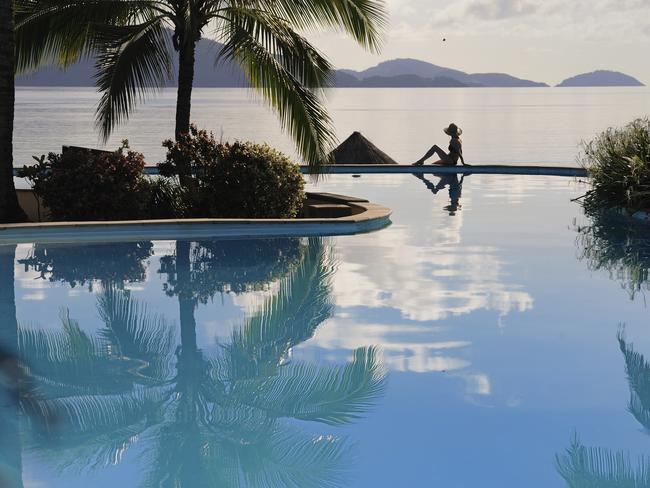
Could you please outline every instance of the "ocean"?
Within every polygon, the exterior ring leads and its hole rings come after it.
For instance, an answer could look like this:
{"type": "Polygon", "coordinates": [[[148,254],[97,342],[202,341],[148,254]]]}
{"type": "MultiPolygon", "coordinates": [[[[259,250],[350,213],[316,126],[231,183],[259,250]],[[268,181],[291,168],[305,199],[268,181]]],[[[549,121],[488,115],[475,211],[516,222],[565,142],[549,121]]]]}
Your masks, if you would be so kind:
{"type": "MultiPolygon", "coordinates": [[[[448,139],[442,131],[451,121],[463,128],[464,153],[469,164],[540,164],[556,166],[575,165],[581,141],[588,140],[607,127],[621,125],[650,113],[650,88],[448,88],[330,89],[326,95],[326,101],[338,139],[342,141],[354,131],[361,132],[397,161],[404,164],[414,162],[434,143],[446,148],[448,139]]],[[[14,166],[32,163],[32,156],[60,150],[62,145],[116,148],[123,139],[128,139],[131,147],[145,155],[148,164],[155,164],[165,157],[160,141],[173,136],[175,88],[164,89],[141,104],[126,124],[121,125],[107,143],[103,144],[94,125],[94,114],[99,96],[93,88],[18,88],[16,98],[14,148],[14,166]]],[[[250,140],[267,143],[298,159],[293,142],[282,131],[277,118],[253,91],[246,89],[198,88],[193,91],[192,121],[224,140],[250,140]]]]}

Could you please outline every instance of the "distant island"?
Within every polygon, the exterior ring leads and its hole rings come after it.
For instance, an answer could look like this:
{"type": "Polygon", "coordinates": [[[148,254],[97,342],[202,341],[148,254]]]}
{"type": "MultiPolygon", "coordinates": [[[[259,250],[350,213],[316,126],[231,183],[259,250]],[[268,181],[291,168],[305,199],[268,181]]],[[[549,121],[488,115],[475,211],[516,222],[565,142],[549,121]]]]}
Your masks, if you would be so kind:
{"type": "MultiPolygon", "coordinates": [[[[519,78],[503,73],[469,73],[414,59],[397,59],[384,62],[362,71],[357,71],[342,69],[335,72],[332,86],[354,88],[420,88],[443,87],[549,87],[544,83],[519,78]]],[[[215,66],[215,60],[222,48],[221,44],[208,39],[202,39],[197,46],[194,87],[249,87],[248,83],[242,70],[235,64],[224,59],[215,66]]],[[[95,86],[94,77],[94,59],[84,59],[62,70],[54,66],[45,66],[32,73],[17,77],[15,85],[43,87],[55,86],[68,87],[82,87],[95,86]]],[[[624,74],[610,71],[598,71],[565,80],[559,86],[644,86],[639,81],[624,74]]],[[[177,84],[173,74],[168,83],[171,88],[177,84]]],[[[172,69],[172,73],[178,73],[175,64],[172,69]]]]}
{"type": "Polygon", "coordinates": [[[337,86],[358,87],[377,87],[378,82],[380,87],[402,87],[406,86],[415,87],[447,87],[451,86],[466,87],[549,87],[546,83],[522,79],[503,73],[478,73],[470,74],[459,70],[443,67],[415,59],[396,59],[380,63],[376,66],[363,71],[341,70],[337,72],[337,86]]]}
{"type": "Polygon", "coordinates": [[[638,80],[630,76],[620,72],[604,70],[598,70],[588,73],[581,74],[567,79],[556,86],[561,87],[598,87],[621,86],[646,86],[638,80]]]}

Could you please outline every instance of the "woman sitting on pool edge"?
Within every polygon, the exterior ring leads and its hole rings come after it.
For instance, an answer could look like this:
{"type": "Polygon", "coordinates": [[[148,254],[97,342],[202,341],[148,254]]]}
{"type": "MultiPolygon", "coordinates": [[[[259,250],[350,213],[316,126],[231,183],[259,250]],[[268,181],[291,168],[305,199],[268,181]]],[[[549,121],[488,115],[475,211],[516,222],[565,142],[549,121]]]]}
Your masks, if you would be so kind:
{"type": "Polygon", "coordinates": [[[434,163],[434,165],[449,166],[454,166],[458,164],[459,158],[463,166],[470,166],[465,163],[462,152],[462,142],[460,138],[462,131],[456,124],[452,123],[446,128],[442,130],[451,137],[449,148],[449,153],[447,153],[437,145],[435,145],[419,160],[412,165],[419,166],[423,165],[425,161],[435,154],[437,154],[440,159],[434,163]]]}

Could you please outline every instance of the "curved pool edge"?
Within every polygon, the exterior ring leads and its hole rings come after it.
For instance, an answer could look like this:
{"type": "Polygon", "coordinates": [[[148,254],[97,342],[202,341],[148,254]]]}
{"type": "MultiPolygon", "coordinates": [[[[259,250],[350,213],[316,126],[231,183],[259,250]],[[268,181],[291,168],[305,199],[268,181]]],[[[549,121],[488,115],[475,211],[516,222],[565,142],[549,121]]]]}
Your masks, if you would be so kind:
{"type": "Polygon", "coordinates": [[[170,240],[202,238],[226,238],[338,236],[372,232],[391,225],[390,217],[393,212],[387,207],[370,202],[354,202],[354,206],[361,207],[361,212],[350,216],[334,218],[276,219],[184,219],[90,222],[51,222],[8,224],[0,224],[0,245],[36,242],[44,243],[86,242],[90,243],[141,240],[170,240]]]}
{"type": "MultiPolygon", "coordinates": [[[[574,177],[587,177],[588,173],[586,169],[579,167],[544,166],[532,165],[523,166],[505,165],[483,165],[461,166],[441,166],[425,165],[421,166],[403,165],[344,165],[334,164],[326,167],[318,174],[322,175],[337,174],[466,174],[519,175],[528,175],[574,177]]],[[[299,168],[305,174],[311,174],[310,168],[304,165],[299,168]]]]}

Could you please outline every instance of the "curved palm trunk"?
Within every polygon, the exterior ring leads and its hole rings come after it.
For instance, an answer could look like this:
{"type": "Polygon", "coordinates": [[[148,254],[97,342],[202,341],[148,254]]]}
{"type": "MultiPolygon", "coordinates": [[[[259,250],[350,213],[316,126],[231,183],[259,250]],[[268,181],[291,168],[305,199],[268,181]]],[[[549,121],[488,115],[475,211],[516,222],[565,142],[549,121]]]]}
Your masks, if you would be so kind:
{"type": "Polygon", "coordinates": [[[13,149],[12,145],[14,113],[15,89],[14,85],[15,67],[15,46],[13,12],[13,0],[0,0],[0,222],[14,222],[25,221],[26,217],[18,202],[13,179],[13,149]]]}
{"type": "MultiPolygon", "coordinates": [[[[15,377],[10,377],[8,382],[9,388],[0,388],[0,486],[19,488],[23,487],[22,476],[22,448],[19,431],[18,394],[17,389],[10,391],[11,386],[17,388],[19,379],[15,377]]],[[[18,329],[16,315],[14,284],[14,258],[16,245],[0,247],[0,376],[6,376],[16,375],[16,359],[18,348],[18,329]]]]}

